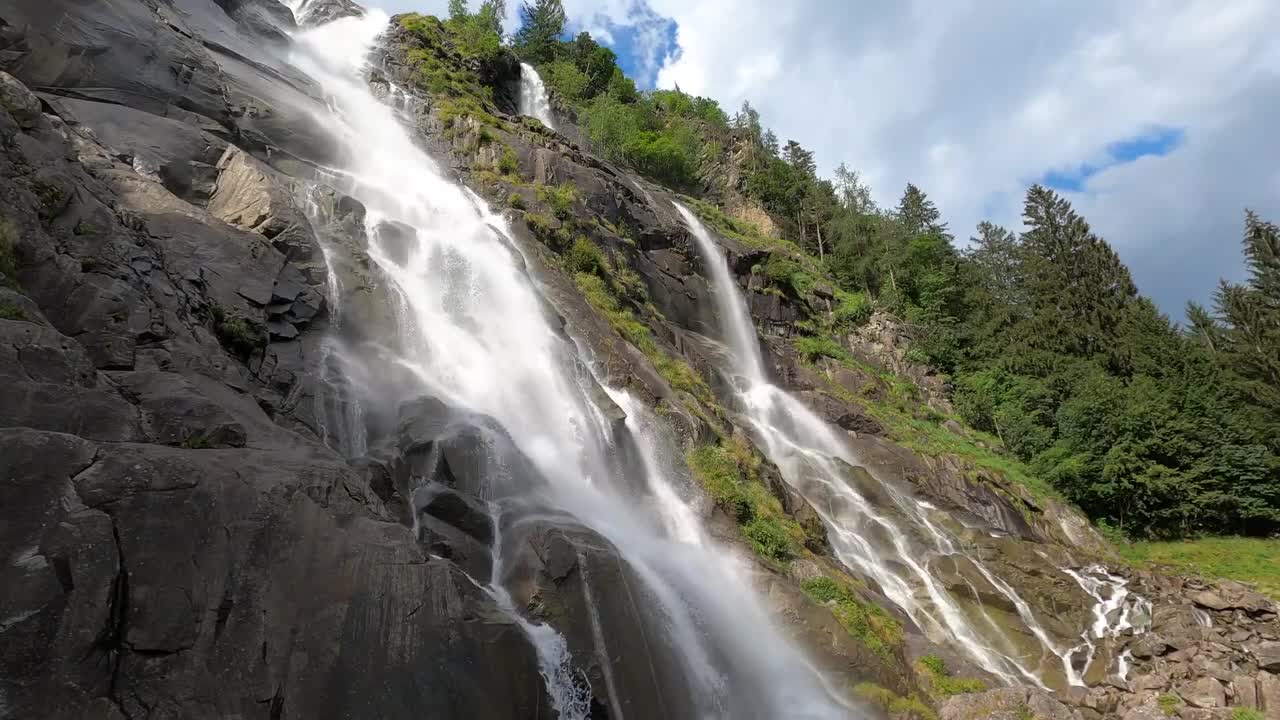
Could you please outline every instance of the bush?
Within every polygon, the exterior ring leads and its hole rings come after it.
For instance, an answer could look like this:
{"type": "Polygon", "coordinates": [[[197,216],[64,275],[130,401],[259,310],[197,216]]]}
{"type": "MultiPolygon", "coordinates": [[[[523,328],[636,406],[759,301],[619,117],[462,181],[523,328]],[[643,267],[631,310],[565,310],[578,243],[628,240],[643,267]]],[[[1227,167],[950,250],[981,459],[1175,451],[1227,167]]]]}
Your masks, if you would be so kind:
{"type": "Polygon", "coordinates": [[[540,185],[537,190],[538,199],[549,205],[554,215],[562,220],[571,217],[573,204],[577,199],[577,192],[575,187],[572,183],[566,182],[554,186],[540,185]]]}
{"type": "Polygon", "coordinates": [[[585,73],[578,69],[572,61],[560,60],[542,66],[539,70],[539,74],[544,80],[546,85],[571,102],[576,102],[583,99],[591,80],[585,73]]]}
{"type": "Polygon", "coordinates": [[[825,336],[803,336],[795,339],[793,344],[796,349],[803,357],[811,362],[823,357],[827,357],[839,360],[850,360],[849,352],[832,338],[825,336]]]}
{"type": "Polygon", "coordinates": [[[869,320],[873,311],[873,306],[865,293],[860,292],[852,293],[836,290],[837,305],[833,311],[832,316],[833,324],[840,329],[849,329],[861,326],[869,320]]]}
{"type": "Polygon", "coordinates": [[[686,457],[689,468],[700,484],[716,504],[741,524],[750,523],[755,517],[755,509],[744,486],[745,481],[737,463],[724,446],[716,445],[706,445],[691,450],[686,457]]]}
{"type": "Polygon", "coordinates": [[[508,196],[507,203],[511,208],[518,209],[524,209],[526,206],[525,200],[521,194],[517,192],[511,192],[508,196]]]}
{"type": "Polygon", "coordinates": [[[512,147],[506,146],[497,161],[497,168],[500,173],[504,175],[517,175],[519,170],[519,159],[512,147]]]}
{"type": "Polygon", "coordinates": [[[854,687],[855,696],[879,706],[900,720],[936,720],[936,715],[928,705],[915,696],[907,697],[902,697],[883,687],[873,683],[863,682],[854,687]]]}
{"type": "Polygon", "coordinates": [[[796,552],[792,538],[786,529],[774,518],[757,517],[742,527],[743,531],[755,551],[763,557],[779,562],[784,562],[794,557],[796,552]]]}
{"type": "Polygon", "coordinates": [[[604,257],[600,249],[588,239],[579,235],[574,241],[566,257],[567,263],[570,269],[576,272],[594,274],[600,274],[605,267],[604,257]]]}

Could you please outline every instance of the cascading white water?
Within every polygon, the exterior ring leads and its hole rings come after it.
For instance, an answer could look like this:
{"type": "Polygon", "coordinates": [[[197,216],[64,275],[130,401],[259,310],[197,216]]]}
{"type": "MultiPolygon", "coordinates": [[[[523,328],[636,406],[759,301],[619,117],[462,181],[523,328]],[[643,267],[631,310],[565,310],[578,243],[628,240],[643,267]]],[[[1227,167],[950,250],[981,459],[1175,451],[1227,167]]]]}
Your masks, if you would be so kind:
{"type": "Polygon", "coordinates": [[[556,126],[545,86],[536,69],[526,63],[521,63],[521,72],[519,106],[520,114],[536,118],[549,128],[556,130],[556,126]]]}
{"type": "Polygon", "coordinates": [[[768,457],[778,466],[784,478],[806,498],[825,523],[836,556],[849,567],[874,581],[882,592],[937,642],[947,640],[969,655],[979,666],[1007,682],[1025,681],[1044,686],[1043,669],[1011,650],[1016,646],[981,607],[977,610],[987,630],[980,633],[967,613],[930,570],[930,561],[950,556],[963,557],[999,593],[1009,599],[1028,631],[1046,653],[1060,661],[1068,684],[1081,683],[1071,664],[1073,649],[1060,647],[1042,628],[1027,604],[1010,586],[969,553],[930,516],[941,511],[873,477],[889,506],[878,507],[851,482],[850,470],[859,464],[848,444],[798,399],[768,382],[755,330],[741,293],[730,274],[726,260],[702,223],[689,209],[677,204],[706,264],[723,333],[734,362],[733,378],[739,401],[768,457]]]}
{"type": "MultiPolygon", "coordinates": [[[[585,372],[573,345],[554,330],[502,218],[491,213],[478,198],[444,178],[434,161],[417,146],[392,107],[378,101],[364,83],[367,58],[388,17],[372,11],[363,18],[344,18],[297,36],[292,62],[324,88],[332,108],[318,118],[332,131],[347,160],[331,171],[334,184],[366,206],[371,256],[390,283],[401,305],[395,339],[381,348],[385,375],[410,380],[393,390],[401,399],[427,395],[496,420],[546,481],[545,487],[505,488],[513,497],[497,499],[496,526],[522,527],[521,508],[531,506],[568,515],[610,542],[653,602],[643,608],[662,628],[661,642],[675,651],[690,689],[691,714],[702,717],[819,718],[849,717],[850,710],[831,694],[804,658],[774,627],[730,554],[706,541],[692,513],[660,472],[659,453],[634,401],[609,390],[631,412],[627,422],[643,461],[642,478],[618,476],[617,449],[591,392],[595,381],[585,372]],[[413,229],[415,236],[408,249],[387,247],[375,229],[381,221],[395,221],[413,229]],[[635,501],[638,486],[659,500],[645,507],[635,501]]],[[[582,717],[586,706],[562,636],[519,618],[538,653],[551,697],[562,717],[582,717]]],[[[497,541],[488,591],[511,613],[519,616],[502,584],[501,541],[497,541]]],[[[588,596],[595,645],[606,649],[609,637],[588,596]]],[[[605,591],[590,588],[587,562],[579,563],[587,596],[605,591]]],[[[361,377],[377,377],[375,367],[361,377]]]]}

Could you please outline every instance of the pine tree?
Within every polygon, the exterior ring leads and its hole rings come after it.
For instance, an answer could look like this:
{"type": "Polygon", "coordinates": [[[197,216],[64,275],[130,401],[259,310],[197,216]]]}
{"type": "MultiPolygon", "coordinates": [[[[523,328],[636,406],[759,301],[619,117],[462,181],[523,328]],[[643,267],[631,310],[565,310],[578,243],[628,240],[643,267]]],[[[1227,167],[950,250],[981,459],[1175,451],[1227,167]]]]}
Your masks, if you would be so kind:
{"type": "MultiPolygon", "coordinates": [[[[1129,272],[1109,244],[1094,234],[1085,220],[1075,213],[1068,201],[1043,186],[1035,185],[1027,192],[1023,217],[1029,229],[1021,238],[1026,255],[1025,275],[1032,315],[1031,322],[1023,327],[1019,339],[1032,347],[1086,358],[1105,353],[1117,347],[1115,334],[1125,309],[1136,297],[1137,291],[1129,272]]],[[[1107,361],[1116,369],[1121,358],[1111,358],[1107,361]]]]}
{"type": "Polygon", "coordinates": [[[896,217],[910,235],[919,235],[929,233],[946,235],[946,224],[940,222],[941,216],[933,202],[929,200],[926,194],[913,184],[908,183],[896,211],[896,217]]]}
{"type": "Polygon", "coordinates": [[[449,20],[458,20],[468,17],[469,13],[466,0],[449,0],[448,6],[449,16],[449,20]]]}
{"type": "Polygon", "coordinates": [[[1249,277],[1244,284],[1221,283],[1215,297],[1215,308],[1222,321],[1219,346],[1232,370],[1240,379],[1244,392],[1265,419],[1272,446],[1280,450],[1280,232],[1274,224],[1263,221],[1251,212],[1247,212],[1244,242],[1244,254],[1249,277]]]}
{"type": "Polygon", "coordinates": [[[548,62],[554,59],[556,48],[566,22],[566,16],[561,0],[534,0],[521,5],[521,26],[515,36],[514,44],[521,56],[535,63],[548,62]]]}

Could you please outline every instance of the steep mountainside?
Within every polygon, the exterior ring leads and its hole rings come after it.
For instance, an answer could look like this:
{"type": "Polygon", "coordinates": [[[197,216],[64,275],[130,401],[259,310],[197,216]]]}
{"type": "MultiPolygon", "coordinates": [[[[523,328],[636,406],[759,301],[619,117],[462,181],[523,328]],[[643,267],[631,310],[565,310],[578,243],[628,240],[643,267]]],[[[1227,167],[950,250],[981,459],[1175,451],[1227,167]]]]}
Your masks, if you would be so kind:
{"type": "Polygon", "coordinates": [[[1243,586],[1166,577],[1127,568],[1079,512],[1015,472],[991,440],[955,422],[935,377],[907,360],[905,330],[881,314],[855,324],[829,282],[733,189],[733,167],[708,171],[722,187],[702,199],[679,196],[589,152],[570,112],[557,110],[555,131],[519,113],[522,66],[506,49],[478,58],[434,17],[385,17],[340,0],[112,0],[9,0],[0,12],[0,588],[0,718],[696,718],[802,717],[1031,718],[1280,718],[1280,624],[1275,603],[1243,586]],[[768,379],[822,417],[858,462],[830,461],[838,486],[817,492],[776,455],[743,399],[712,268],[678,202],[709,228],[754,321],[768,379]],[[331,81],[361,27],[381,31],[360,84],[385,104],[447,177],[404,175],[405,189],[357,173],[388,138],[352,134],[348,89],[331,81]],[[442,354],[481,360],[501,337],[475,326],[504,317],[549,324],[552,370],[532,375],[533,357],[501,356],[484,377],[431,375],[442,354]],[[665,502],[647,477],[669,475],[695,528],[683,546],[633,520],[665,502]],[[555,466],[578,464],[622,488],[626,511],[589,519],[592,482],[565,491],[555,466]],[[564,416],[574,414],[585,461],[529,441],[528,427],[564,416]],[[463,267],[491,245],[519,270],[511,294],[485,294],[485,269],[463,267]],[[525,405],[562,402],[529,419],[503,413],[526,371],[537,381],[525,405]],[[837,349],[807,346],[797,328],[819,324],[841,340],[837,349]],[[467,286],[430,303],[413,294],[424,279],[467,286]],[[435,333],[411,322],[420,301],[445,318],[435,333]],[[878,576],[852,560],[864,545],[885,565],[878,576]],[[423,265],[464,268],[447,276],[407,274],[421,256],[423,265]],[[487,215],[447,181],[461,182],[502,215],[487,215]],[[478,314],[475,297],[530,301],[478,314]],[[857,501],[880,521],[861,526],[842,504],[857,501]],[[335,31],[301,49],[294,38],[314,27],[335,31]],[[437,246],[427,232],[464,238],[457,246],[437,246]]]}

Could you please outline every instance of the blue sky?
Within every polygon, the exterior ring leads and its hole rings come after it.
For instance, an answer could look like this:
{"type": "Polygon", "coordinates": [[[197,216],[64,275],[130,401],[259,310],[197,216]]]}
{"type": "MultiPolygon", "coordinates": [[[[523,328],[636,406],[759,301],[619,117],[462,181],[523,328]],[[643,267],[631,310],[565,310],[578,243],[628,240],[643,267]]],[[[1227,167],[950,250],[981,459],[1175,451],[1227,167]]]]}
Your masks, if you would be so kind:
{"type": "MultiPolygon", "coordinates": [[[[563,0],[573,29],[586,28],[618,52],[622,65],[644,87],[673,87],[715,98],[730,113],[748,99],[783,140],[794,139],[815,150],[822,172],[844,162],[861,172],[881,205],[892,206],[908,181],[928,191],[960,239],[984,218],[1019,229],[1022,195],[1030,182],[1043,182],[1061,191],[1128,263],[1140,288],[1176,319],[1189,298],[1207,302],[1220,277],[1241,278],[1240,243],[1244,207],[1280,221],[1280,143],[1274,142],[1273,118],[1280,117],[1280,48],[1267,33],[1280,26],[1280,3],[1273,0],[986,0],[976,3],[894,0],[563,0]]],[[[446,0],[381,0],[383,8],[442,13],[446,0]]],[[[509,28],[514,29],[518,2],[510,0],[509,28]]]]}

